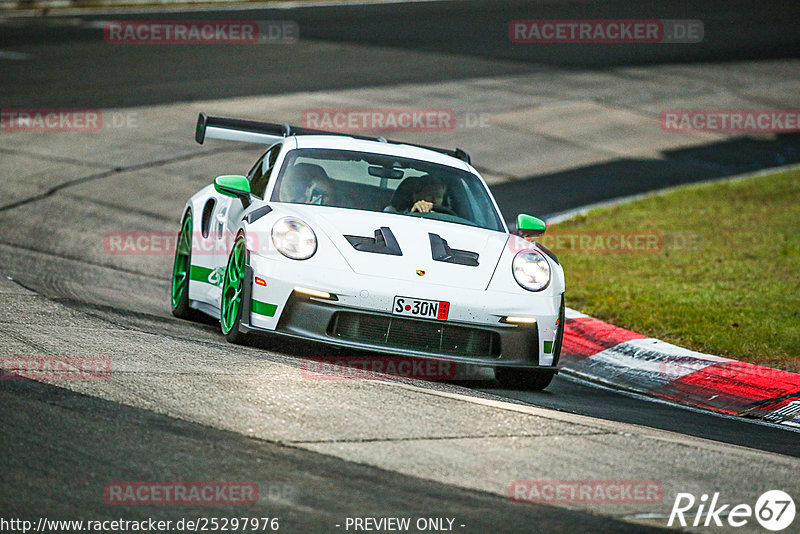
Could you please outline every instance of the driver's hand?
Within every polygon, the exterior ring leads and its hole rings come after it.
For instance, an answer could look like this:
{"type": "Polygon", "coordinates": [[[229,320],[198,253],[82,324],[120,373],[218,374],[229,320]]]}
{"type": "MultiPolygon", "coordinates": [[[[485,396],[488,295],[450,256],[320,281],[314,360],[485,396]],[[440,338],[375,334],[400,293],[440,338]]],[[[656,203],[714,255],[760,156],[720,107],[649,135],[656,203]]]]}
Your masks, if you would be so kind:
{"type": "Polygon", "coordinates": [[[431,202],[420,200],[415,203],[412,207],[411,212],[419,212],[426,213],[431,212],[434,204],[431,202]]]}

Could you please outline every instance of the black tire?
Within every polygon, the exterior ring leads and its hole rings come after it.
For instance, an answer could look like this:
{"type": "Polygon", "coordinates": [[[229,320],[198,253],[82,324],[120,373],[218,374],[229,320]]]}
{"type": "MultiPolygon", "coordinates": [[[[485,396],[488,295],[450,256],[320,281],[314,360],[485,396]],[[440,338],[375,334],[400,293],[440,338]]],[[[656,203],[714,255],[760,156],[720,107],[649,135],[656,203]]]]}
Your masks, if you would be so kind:
{"type": "Polygon", "coordinates": [[[239,329],[241,322],[241,311],[236,320],[234,329],[233,329],[226,334],[225,335],[226,340],[230,343],[240,345],[244,345],[248,344],[250,335],[241,332],[239,329]]]}
{"type": "Polygon", "coordinates": [[[561,305],[559,317],[559,323],[556,335],[553,356],[553,366],[557,365],[560,358],[563,342],[565,327],[565,304],[564,295],[562,292],[561,301],[561,305]]]}
{"type": "Polygon", "coordinates": [[[250,336],[240,331],[241,317],[241,309],[236,319],[234,328],[226,334],[224,334],[226,339],[229,343],[240,345],[245,345],[249,343],[250,336]]]}
{"type": "Polygon", "coordinates": [[[555,374],[555,371],[547,371],[523,369],[511,368],[496,368],[495,373],[496,379],[500,382],[502,386],[512,389],[532,390],[537,391],[542,390],[550,384],[555,374]]]}
{"type": "MultiPolygon", "coordinates": [[[[496,379],[504,386],[512,389],[541,390],[545,389],[551,382],[556,373],[555,370],[551,371],[532,370],[509,368],[496,368],[495,373],[496,379]]],[[[559,315],[558,326],[554,343],[553,352],[553,365],[556,366],[560,357],[563,341],[565,326],[565,307],[564,296],[562,293],[559,315]]]]}

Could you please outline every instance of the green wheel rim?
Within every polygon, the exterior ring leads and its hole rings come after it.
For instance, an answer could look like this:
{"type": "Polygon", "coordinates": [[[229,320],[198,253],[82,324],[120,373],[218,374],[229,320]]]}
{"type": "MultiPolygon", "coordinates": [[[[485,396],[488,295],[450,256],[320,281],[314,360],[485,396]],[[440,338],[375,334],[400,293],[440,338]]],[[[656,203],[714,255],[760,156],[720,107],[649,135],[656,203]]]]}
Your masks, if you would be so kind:
{"type": "Polygon", "coordinates": [[[190,214],[185,219],[177,240],[172,279],[172,307],[177,308],[188,288],[188,282],[190,266],[191,247],[192,243],[191,237],[192,231],[192,218],[190,214]]]}
{"type": "Polygon", "coordinates": [[[223,333],[227,334],[232,330],[239,315],[241,307],[242,293],[243,283],[246,265],[246,252],[245,244],[243,239],[238,239],[234,246],[229,259],[225,273],[223,287],[221,305],[221,324],[223,333]]]}

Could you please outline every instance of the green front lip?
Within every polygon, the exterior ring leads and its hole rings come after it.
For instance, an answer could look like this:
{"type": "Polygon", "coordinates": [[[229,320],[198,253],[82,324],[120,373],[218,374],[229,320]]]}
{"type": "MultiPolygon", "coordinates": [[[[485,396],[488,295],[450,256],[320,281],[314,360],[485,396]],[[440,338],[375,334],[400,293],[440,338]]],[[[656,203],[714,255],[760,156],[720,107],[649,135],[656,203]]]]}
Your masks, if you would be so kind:
{"type": "Polygon", "coordinates": [[[263,302],[253,299],[251,303],[251,310],[253,313],[270,317],[274,316],[277,310],[277,305],[263,302]]]}

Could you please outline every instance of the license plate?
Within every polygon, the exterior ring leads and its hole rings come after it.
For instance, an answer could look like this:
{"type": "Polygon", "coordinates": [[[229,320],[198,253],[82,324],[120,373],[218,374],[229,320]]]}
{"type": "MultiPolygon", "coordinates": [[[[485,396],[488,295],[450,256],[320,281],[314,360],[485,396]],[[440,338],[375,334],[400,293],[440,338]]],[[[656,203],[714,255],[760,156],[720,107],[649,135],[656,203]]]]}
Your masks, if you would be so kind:
{"type": "Polygon", "coordinates": [[[436,301],[406,297],[397,296],[394,300],[393,313],[399,315],[419,317],[442,320],[447,320],[449,313],[449,302],[443,301],[436,301]]]}

